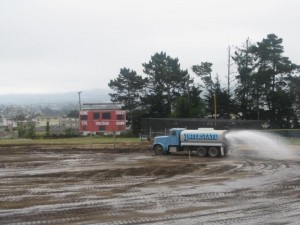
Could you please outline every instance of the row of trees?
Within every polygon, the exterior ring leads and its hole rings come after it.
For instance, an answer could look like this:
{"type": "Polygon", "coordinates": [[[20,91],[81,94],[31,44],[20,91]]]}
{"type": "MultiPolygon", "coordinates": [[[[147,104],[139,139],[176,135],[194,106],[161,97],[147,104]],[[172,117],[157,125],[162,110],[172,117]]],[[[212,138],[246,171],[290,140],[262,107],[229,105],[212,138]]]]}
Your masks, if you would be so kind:
{"type": "MultiPolygon", "coordinates": [[[[268,121],[272,128],[289,128],[298,126],[296,110],[300,110],[300,85],[299,66],[291,62],[288,57],[283,56],[284,50],[281,39],[274,34],[270,34],[260,42],[252,44],[249,39],[240,47],[236,47],[236,51],[227,60],[233,60],[236,73],[233,80],[229,78],[231,74],[228,72],[228,84],[226,88],[221,85],[218,74],[213,77],[212,62],[202,62],[198,65],[192,65],[193,76],[186,70],[181,69],[178,58],[172,58],[164,52],[156,53],[152,56],[150,61],[142,64],[144,76],[138,75],[135,71],[128,68],[122,68],[117,78],[110,81],[108,85],[114,92],[110,93],[111,101],[123,103],[125,109],[129,111],[129,119],[132,123],[133,129],[137,129],[139,125],[139,119],[143,117],[166,118],[170,117],[181,118],[212,118],[214,114],[214,96],[216,96],[217,112],[217,117],[230,119],[233,117],[243,119],[252,119],[268,121]],[[201,83],[195,82],[197,78],[201,78],[201,83]]],[[[229,62],[227,71],[232,70],[229,62]]]]}

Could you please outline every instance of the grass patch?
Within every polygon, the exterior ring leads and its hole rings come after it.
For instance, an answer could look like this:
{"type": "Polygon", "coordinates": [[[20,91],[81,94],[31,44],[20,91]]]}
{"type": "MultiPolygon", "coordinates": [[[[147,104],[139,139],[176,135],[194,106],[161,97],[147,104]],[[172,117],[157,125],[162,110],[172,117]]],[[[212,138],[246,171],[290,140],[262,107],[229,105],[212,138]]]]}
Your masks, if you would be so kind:
{"type": "Polygon", "coordinates": [[[120,143],[129,144],[137,144],[141,142],[142,141],[138,138],[118,137],[114,140],[114,137],[77,137],[76,138],[72,138],[50,139],[6,139],[0,140],[0,146],[15,145],[81,145],[102,144],[115,144],[113,143],[122,144],[120,143]]]}
{"type": "Polygon", "coordinates": [[[300,145],[300,138],[286,138],[288,144],[295,145],[300,145]]]}

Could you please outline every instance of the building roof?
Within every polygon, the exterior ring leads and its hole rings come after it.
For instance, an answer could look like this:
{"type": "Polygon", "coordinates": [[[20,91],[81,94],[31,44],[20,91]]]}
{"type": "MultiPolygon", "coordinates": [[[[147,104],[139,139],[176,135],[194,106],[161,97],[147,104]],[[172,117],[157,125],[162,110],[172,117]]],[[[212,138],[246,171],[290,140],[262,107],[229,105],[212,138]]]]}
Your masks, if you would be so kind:
{"type": "Polygon", "coordinates": [[[122,105],[119,103],[83,103],[82,106],[82,110],[118,110],[122,109],[122,105]]]}

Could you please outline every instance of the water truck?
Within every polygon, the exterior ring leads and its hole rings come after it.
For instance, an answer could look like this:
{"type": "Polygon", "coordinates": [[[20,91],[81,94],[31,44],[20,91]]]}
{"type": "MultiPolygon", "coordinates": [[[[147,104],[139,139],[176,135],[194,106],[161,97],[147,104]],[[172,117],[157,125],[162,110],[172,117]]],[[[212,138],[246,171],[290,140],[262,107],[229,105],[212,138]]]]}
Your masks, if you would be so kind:
{"type": "Polygon", "coordinates": [[[165,155],[170,153],[179,152],[190,152],[197,155],[202,157],[204,156],[217,157],[226,155],[228,151],[228,143],[224,135],[229,131],[225,130],[215,130],[212,128],[200,128],[196,130],[190,130],[183,128],[173,128],[169,130],[169,136],[159,136],[155,137],[154,142],[152,148],[157,155],[165,155]]]}

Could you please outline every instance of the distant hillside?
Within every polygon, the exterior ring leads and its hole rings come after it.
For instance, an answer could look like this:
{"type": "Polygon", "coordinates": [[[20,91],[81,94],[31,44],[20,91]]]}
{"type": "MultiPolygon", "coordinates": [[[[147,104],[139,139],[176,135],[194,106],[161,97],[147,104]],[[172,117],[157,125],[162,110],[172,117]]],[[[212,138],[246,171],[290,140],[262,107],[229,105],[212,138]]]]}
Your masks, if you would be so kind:
{"type": "MultiPolygon", "coordinates": [[[[67,93],[45,94],[10,94],[0,95],[0,105],[13,105],[44,104],[77,104],[79,101],[79,97],[78,92],[65,92],[67,93]]],[[[93,90],[86,90],[82,91],[81,96],[81,103],[105,103],[110,102],[110,97],[108,94],[112,90],[106,89],[108,90],[102,89],[97,89],[93,90]]]]}

